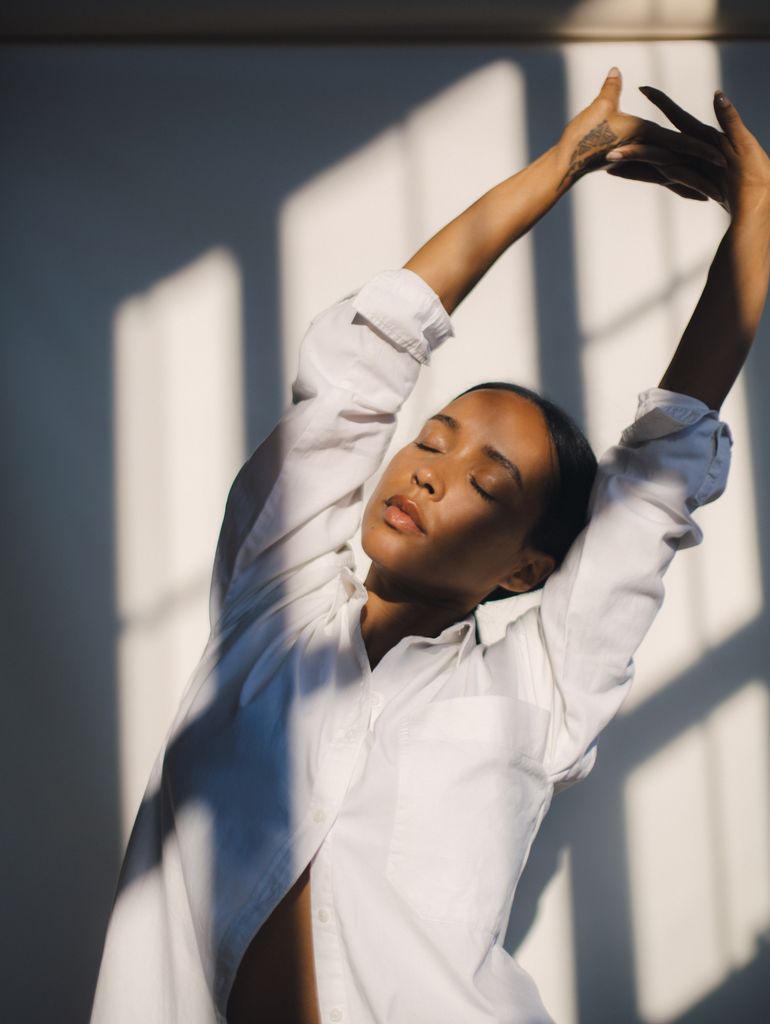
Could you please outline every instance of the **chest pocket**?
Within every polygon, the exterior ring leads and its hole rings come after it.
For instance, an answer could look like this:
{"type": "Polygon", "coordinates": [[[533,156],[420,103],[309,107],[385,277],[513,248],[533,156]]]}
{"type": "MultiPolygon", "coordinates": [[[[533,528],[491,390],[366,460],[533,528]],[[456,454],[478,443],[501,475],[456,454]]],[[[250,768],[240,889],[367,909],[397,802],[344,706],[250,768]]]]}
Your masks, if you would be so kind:
{"type": "Polygon", "coordinates": [[[386,876],[391,884],[419,917],[439,922],[455,922],[496,934],[502,926],[502,917],[520,875],[546,805],[548,785],[542,764],[550,713],[512,697],[491,695],[445,699],[430,703],[400,723],[398,738],[398,778],[395,816],[386,863],[386,876]]]}

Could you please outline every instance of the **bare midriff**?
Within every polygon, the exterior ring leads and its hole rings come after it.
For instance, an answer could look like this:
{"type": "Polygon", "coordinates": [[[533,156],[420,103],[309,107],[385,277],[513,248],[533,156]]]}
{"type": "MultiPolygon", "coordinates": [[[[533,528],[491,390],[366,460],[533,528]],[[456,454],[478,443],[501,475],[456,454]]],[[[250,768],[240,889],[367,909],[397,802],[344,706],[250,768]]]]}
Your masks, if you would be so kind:
{"type": "Polygon", "coordinates": [[[316,990],[311,927],[310,868],[309,864],[253,938],[239,966],[228,1004],[227,1019],[230,1024],[256,1024],[260,1021],[267,1020],[289,1024],[320,1024],[316,990]]]}

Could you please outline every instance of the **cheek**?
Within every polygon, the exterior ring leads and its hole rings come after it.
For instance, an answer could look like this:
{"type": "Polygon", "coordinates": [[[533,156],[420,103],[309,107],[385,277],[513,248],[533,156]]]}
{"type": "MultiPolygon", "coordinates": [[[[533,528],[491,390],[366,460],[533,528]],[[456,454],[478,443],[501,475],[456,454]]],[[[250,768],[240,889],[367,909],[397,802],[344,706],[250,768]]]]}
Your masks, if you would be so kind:
{"type": "Polygon", "coordinates": [[[490,567],[494,570],[499,565],[517,554],[524,542],[524,533],[513,513],[501,512],[499,507],[486,504],[480,509],[471,496],[469,500],[458,505],[455,511],[453,527],[449,532],[458,562],[476,564],[480,567],[490,567]]]}
{"type": "Polygon", "coordinates": [[[463,524],[452,540],[458,562],[480,565],[495,565],[507,557],[516,547],[515,538],[511,529],[503,529],[488,518],[476,518],[463,524]]]}
{"type": "Polygon", "coordinates": [[[367,534],[371,533],[372,529],[377,524],[377,511],[383,499],[380,498],[376,489],[375,489],[364,508],[360,528],[362,544],[365,546],[367,534]]]}
{"type": "Polygon", "coordinates": [[[360,525],[361,543],[364,551],[369,558],[381,556],[382,541],[392,540],[389,528],[384,524],[382,517],[384,502],[388,496],[398,490],[393,478],[393,460],[384,471],[377,482],[364,508],[360,525]],[[373,550],[369,548],[372,543],[376,546],[373,550]]]}
{"type": "Polygon", "coordinates": [[[403,490],[405,486],[404,480],[408,480],[411,472],[406,463],[403,452],[398,452],[383,470],[366,505],[364,513],[365,517],[378,502],[384,502],[387,497],[399,490],[403,490]]]}
{"type": "Polygon", "coordinates": [[[485,575],[510,556],[517,548],[515,531],[510,524],[501,522],[498,511],[486,505],[479,507],[481,500],[472,494],[444,507],[434,538],[436,555],[444,561],[452,573],[473,577],[479,573],[485,575]]]}

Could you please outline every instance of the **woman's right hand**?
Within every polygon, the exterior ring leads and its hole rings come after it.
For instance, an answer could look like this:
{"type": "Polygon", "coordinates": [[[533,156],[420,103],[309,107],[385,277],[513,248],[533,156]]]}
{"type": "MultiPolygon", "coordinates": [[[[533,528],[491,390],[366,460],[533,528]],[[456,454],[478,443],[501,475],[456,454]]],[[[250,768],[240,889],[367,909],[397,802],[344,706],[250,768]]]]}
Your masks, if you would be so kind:
{"type": "Polygon", "coordinates": [[[681,155],[653,146],[635,143],[625,144],[608,153],[606,159],[612,164],[607,173],[630,179],[651,181],[663,185],[690,198],[704,199],[711,198],[720,203],[733,218],[739,214],[770,214],[770,157],[745,125],[734,105],[719,90],[714,97],[714,110],[722,131],[703,123],[679,106],[661,90],[645,85],[639,89],[682,132],[719,150],[725,158],[725,167],[690,155],[683,161],[681,155]]]}
{"type": "Polygon", "coordinates": [[[608,154],[612,152],[628,152],[645,154],[635,158],[632,165],[638,173],[621,175],[657,182],[692,198],[702,198],[700,192],[690,194],[692,190],[678,183],[647,172],[647,168],[661,160],[667,163],[678,163],[691,168],[703,164],[725,165],[725,159],[719,147],[710,139],[705,139],[687,131],[674,131],[662,127],[656,123],[624,112],[620,108],[622,77],[619,69],[612,67],[595,99],[566,125],[554,149],[562,174],[557,188],[560,194],[586,173],[607,167],[608,154]]]}

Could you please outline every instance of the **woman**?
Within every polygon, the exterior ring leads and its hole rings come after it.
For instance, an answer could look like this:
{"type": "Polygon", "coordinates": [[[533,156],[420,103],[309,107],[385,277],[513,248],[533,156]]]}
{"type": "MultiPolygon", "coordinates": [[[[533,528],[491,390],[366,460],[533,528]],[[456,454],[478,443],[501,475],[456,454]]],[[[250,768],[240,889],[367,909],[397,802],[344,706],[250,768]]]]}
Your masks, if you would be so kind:
{"type": "Polygon", "coordinates": [[[429,241],[401,270],[383,272],[315,318],[304,339],[291,407],[233,481],[216,554],[211,593],[211,636],[154,769],[125,857],[91,1017],[94,1022],[347,1021],[362,1024],[549,1020],[533,983],[501,946],[515,887],[554,790],[584,778],[594,763],[596,737],[621,705],[631,683],[632,656],[663,600],[662,577],[675,551],[701,540],[691,512],[722,493],[732,438],[717,413],[748,352],[766,299],[770,234],[770,161],[729,102],[717,93],[714,107],[723,132],[704,126],[655,89],[645,91],[680,131],[671,131],[619,112],[620,74],[613,68],[594,102],[571,121],[551,150],[486,194],[429,241]],[[732,216],[700,301],[660,385],[643,393],[636,419],[596,468],[584,439],[565,417],[526,393],[486,384],[465,393],[428,418],[418,436],[389,462],[361,518],[362,486],[381,467],[398,411],[433,350],[453,334],[450,314],[501,253],[535,223],[581,175],[598,167],[664,185],[688,198],[719,200],[732,216]],[[475,639],[473,609],[491,593],[523,593],[542,585],[542,603],[512,622],[501,641],[486,646],[475,639]],[[364,585],[357,580],[348,541],[359,526],[371,566],[364,585]],[[589,524],[581,532],[592,482],[589,524]]]}

